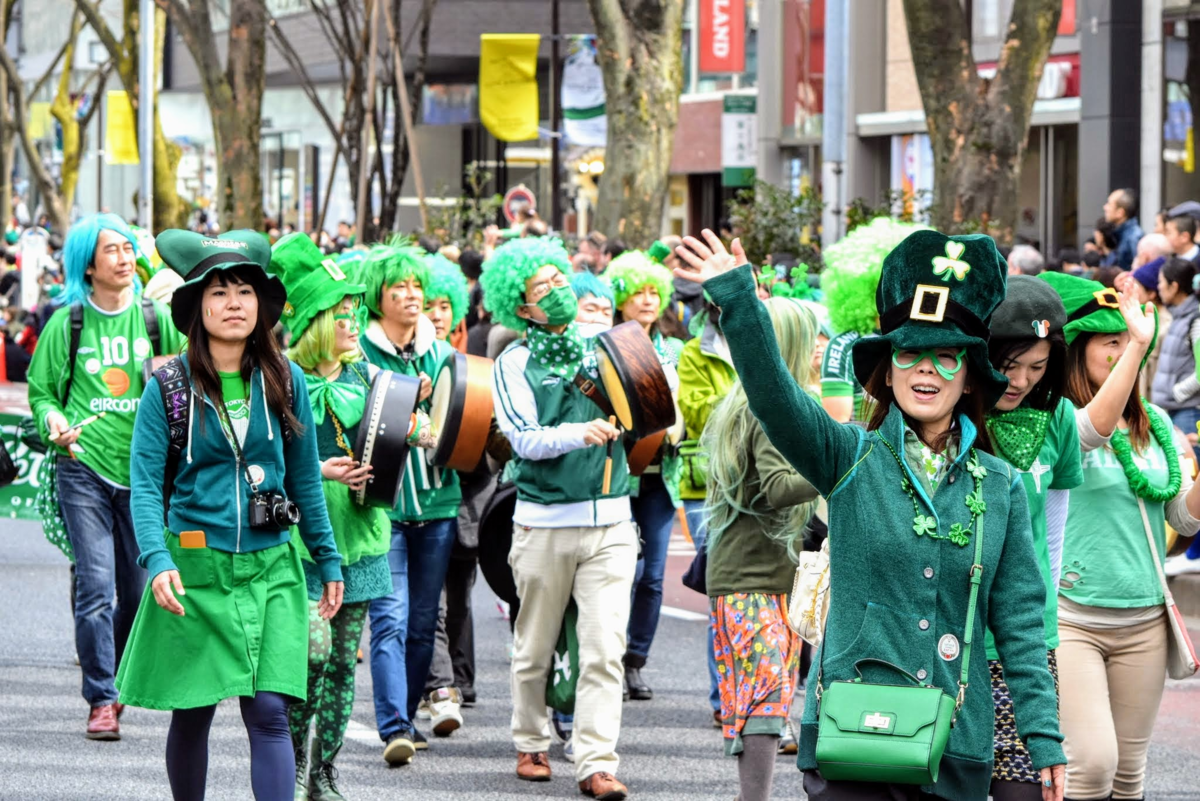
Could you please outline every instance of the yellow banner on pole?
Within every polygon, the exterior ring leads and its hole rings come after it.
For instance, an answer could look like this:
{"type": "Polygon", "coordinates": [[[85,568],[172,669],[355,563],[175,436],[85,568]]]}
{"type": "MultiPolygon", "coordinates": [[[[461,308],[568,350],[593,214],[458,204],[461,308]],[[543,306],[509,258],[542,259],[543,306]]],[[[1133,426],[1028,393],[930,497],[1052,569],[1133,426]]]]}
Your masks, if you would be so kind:
{"type": "Polygon", "coordinates": [[[540,36],[536,34],[482,34],[481,41],[479,87],[480,119],[492,135],[505,142],[536,140],[539,115],[537,73],[537,58],[540,36]]]}
{"type": "Polygon", "coordinates": [[[123,90],[110,90],[106,94],[105,120],[106,124],[104,154],[105,163],[113,165],[139,164],[139,157],[134,116],[127,92],[123,90]]]}
{"type": "Polygon", "coordinates": [[[51,104],[47,102],[31,102],[29,106],[29,118],[27,126],[27,133],[32,140],[38,140],[44,137],[50,131],[53,121],[50,110],[51,104]]]}

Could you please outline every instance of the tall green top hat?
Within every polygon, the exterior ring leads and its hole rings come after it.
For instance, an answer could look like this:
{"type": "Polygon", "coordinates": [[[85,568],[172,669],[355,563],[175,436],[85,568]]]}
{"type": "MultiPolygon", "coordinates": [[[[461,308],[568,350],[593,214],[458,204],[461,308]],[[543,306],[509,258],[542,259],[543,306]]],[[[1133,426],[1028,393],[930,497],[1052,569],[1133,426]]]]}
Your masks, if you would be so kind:
{"type": "Polygon", "coordinates": [[[1007,378],[992,367],[988,358],[989,323],[992,313],[1005,297],[1006,266],[992,239],[986,235],[950,236],[931,230],[918,230],[907,237],[885,257],[876,297],[882,335],[860,338],[853,347],[854,370],[859,382],[865,385],[881,360],[889,359],[893,348],[919,351],[938,347],[965,348],[971,370],[985,382],[989,409],[1007,388],[1007,378]]]}
{"type": "Polygon", "coordinates": [[[327,256],[313,243],[308,235],[302,232],[295,232],[280,239],[271,249],[270,272],[279,277],[287,291],[287,301],[282,312],[284,326],[292,334],[292,342],[296,342],[317,315],[339,303],[344,297],[363,294],[366,290],[364,285],[351,283],[342,267],[331,257],[327,256]]]}
{"type": "Polygon", "coordinates": [[[281,282],[266,271],[271,259],[271,251],[267,240],[261,233],[250,230],[237,230],[224,233],[218,239],[181,229],[168,229],[157,235],[155,242],[158,253],[164,263],[184,278],[185,282],[175,290],[172,300],[172,321],[180,331],[186,332],[193,314],[198,313],[204,288],[213,270],[240,269],[249,273],[251,282],[266,313],[268,323],[273,326],[278,320],[286,302],[286,293],[281,282]]]}

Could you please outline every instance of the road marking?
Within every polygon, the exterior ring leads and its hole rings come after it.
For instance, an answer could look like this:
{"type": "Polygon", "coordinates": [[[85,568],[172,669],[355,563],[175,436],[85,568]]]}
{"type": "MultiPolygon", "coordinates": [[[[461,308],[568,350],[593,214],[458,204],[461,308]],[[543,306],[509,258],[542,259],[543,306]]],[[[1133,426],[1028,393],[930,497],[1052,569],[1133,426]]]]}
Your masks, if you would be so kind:
{"type": "Polygon", "coordinates": [[[688,621],[708,621],[710,616],[667,605],[662,605],[660,611],[662,615],[688,621]]]}
{"type": "Polygon", "coordinates": [[[348,723],[345,735],[345,738],[357,741],[365,744],[378,746],[382,744],[377,731],[374,727],[369,727],[359,723],[351,719],[348,723]]]}

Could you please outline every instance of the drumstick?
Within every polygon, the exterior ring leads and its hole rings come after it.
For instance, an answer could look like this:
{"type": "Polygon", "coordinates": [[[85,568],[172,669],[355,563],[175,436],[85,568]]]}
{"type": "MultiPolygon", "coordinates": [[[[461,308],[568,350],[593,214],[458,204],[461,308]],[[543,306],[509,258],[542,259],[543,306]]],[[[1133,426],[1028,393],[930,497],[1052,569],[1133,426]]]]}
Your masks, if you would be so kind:
{"type": "Polygon", "coordinates": [[[105,411],[90,416],[69,428],[64,431],[60,432],[56,435],[51,436],[51,440],[56,440],[63,435],[79,429],[97,420],[106,416],[107,412],[105,411]]]}
{"type": "MultiPolygon", "coordinates": [[[[602,495],[606,495],[610,493],[611,482],[612,464],[613,444],[614,440],[609,439],[606,446],[606,457],[602,489],[602,495]]],[[[610,416],[609,421],[610,425],[616,426],[616,416],[610,416]]]]}

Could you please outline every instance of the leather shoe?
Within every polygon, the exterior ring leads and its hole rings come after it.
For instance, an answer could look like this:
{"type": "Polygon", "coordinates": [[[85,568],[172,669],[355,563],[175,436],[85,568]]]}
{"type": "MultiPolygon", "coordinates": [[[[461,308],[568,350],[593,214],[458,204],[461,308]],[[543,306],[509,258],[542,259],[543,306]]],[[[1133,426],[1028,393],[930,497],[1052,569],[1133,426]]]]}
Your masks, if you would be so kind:
{"type": "Polygon", "coordinates": [[[539,782],[551,780],[551,769],[547,752],[540,752],[536,753],[518,753],[517,774],[519,779],[539,782]]]}
{"type": "Polygon", "coordinates": [[[640,676],[640,668],[628,666],[625,667],[625,677],[630,699],[637,701],[644,700],[650,700],[654,697],[652,690],[640,676]]]}
{"type": "Polygon", "coordinates": [[[87,739],[96,740],[109,740],[114,741],[120,739],[119,725],[114,703],[92,708],[89,715],[86,734],[87,739]]]}
{"type": "Polygon", "coordinates": [[[584,794],[603,801],[619,801],[627,797],[628,789],[611,774],[606,772],[597,772],[579,783],[580,790],[584,794]]]}

